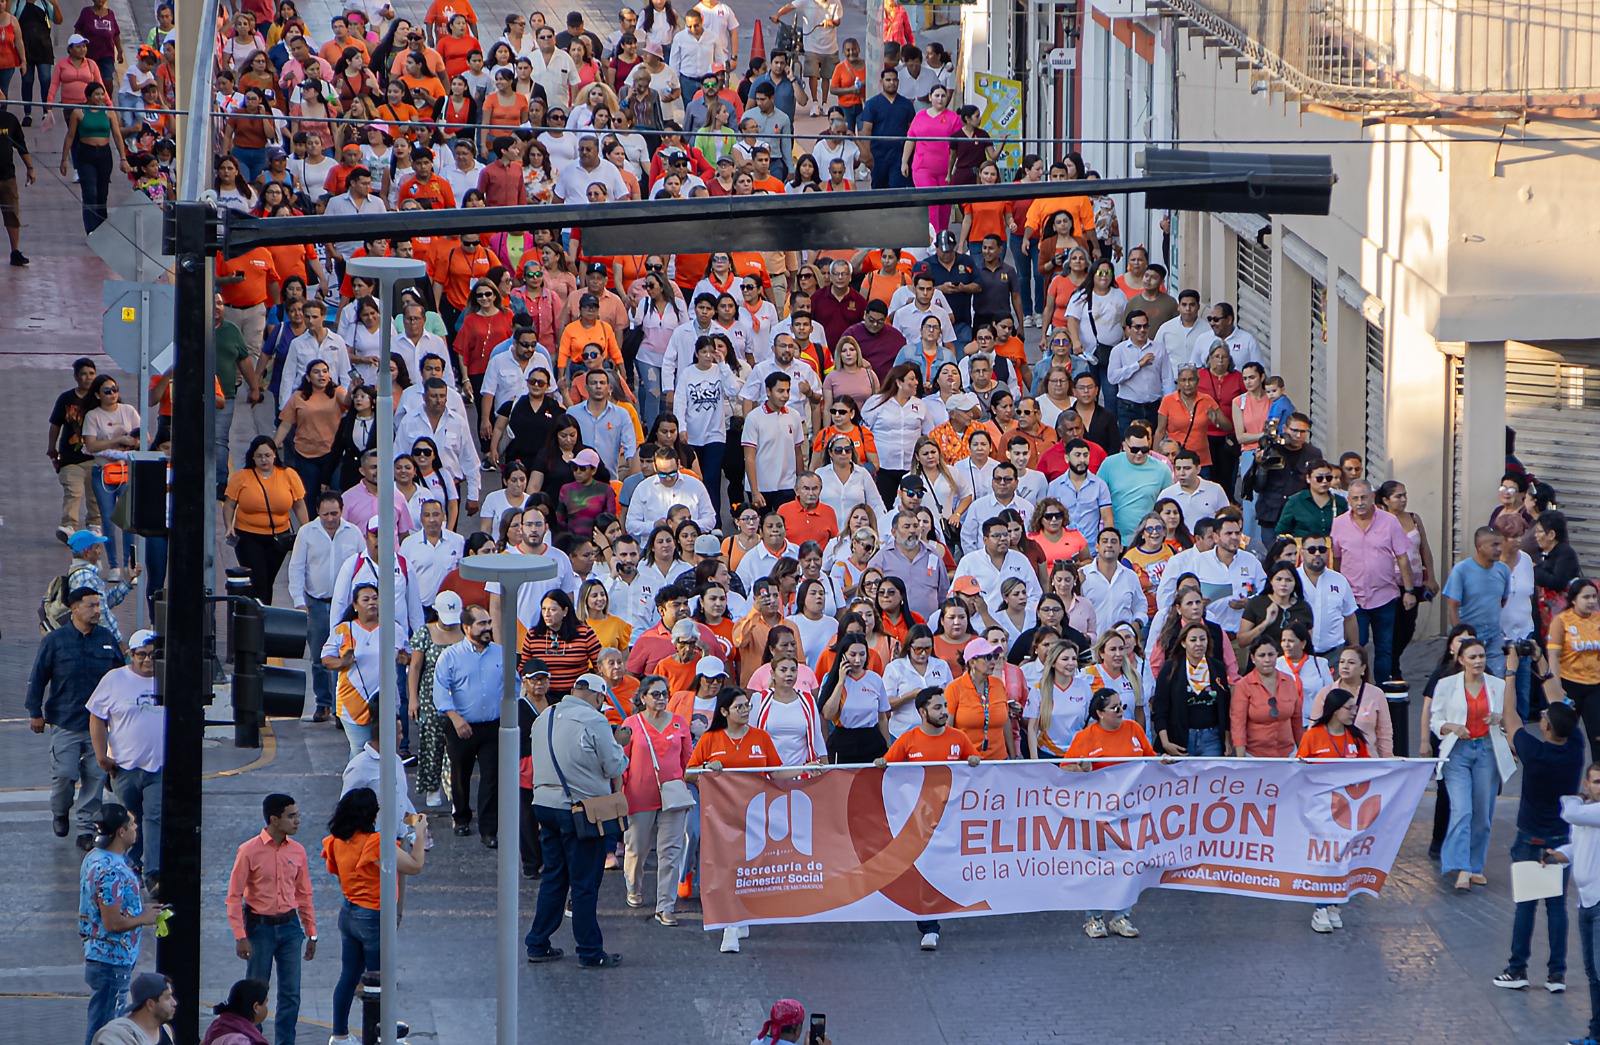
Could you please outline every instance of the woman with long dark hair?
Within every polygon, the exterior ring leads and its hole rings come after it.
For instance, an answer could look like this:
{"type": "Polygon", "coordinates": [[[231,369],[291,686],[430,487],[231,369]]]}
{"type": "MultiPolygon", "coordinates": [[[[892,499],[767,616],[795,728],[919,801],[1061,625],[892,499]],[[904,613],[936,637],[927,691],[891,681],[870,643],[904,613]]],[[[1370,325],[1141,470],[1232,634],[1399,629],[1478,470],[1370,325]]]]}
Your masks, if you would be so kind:
{"type": "Polygon", "coordinates": [[[271,1013],[267,1003],[269,984],[265,979],[247,978],[234,982],[226,1000],[213,1006],[214,1020],[207,1029],[201,1045],[267,1045],[268,1040],[259,1028],[271,1013]]]}
{"type": "MultiPolygon", "coordinates": [[[[1328,694],[1321,712],[1301,738],[1296,754],[1301,759],[1324,758],[1369,758],[1371,754],[1366,738],[1356,724],[1356,697],[1346,690],[1336,689],[1328,694]]],[[[1316,904],[1311,923],[1314,932],[1327,933],[1343,927],[1338,904],[1316,904]]]]}
{"type": "MultiPolygon", "coordinates": [[[[362,973],[378,971],[380,954],[379,879],[380,846],[384,843],[377,829],[379,802],[372,788],[360,787],[348,791],[339,801],[329,821],[321,851],[327,870],[338,878],[344,899],[338,921],[341,939],[341,970],[333,995],[333,1040],[349,1040],[349,1011],[362,973]]],[[[413,822],[414,834],[409,850],[397,844],[396,869],[402,875],[416,875],[423,871],[428,834],[426,817],[419,814],[413,822]]]]}
{"type": "Polygon", "coordinates": [[[1431,703],[1429,723],[1433,733],[1441,738],[1439,776],[1451,799],[1451,813],[1440,856],[1441,873],[1456,873],[1454,887],[1467,892],[1474,885],[1487,885],[1484,873],[1492,824],[1493,805],[1500,786],[1493,732],[1502,728],[1502,721],[1509,723],[1512,735],[1520,724],[1514,707],[1504,701],[1506,682],[1486,671],[1486,646],[1477,636],[1462,639],[1454,658],[1461,671],[1442,680],[1435,689],[1431,703]]]}
{"type": "Polygon", "coordinates": [[[600,642],[594,631],[574,608],[569,596],[558,588],[545,593],[540,605],[540,616],[528,630],[519,650],[519,662],[535,656],[544,661],[550,671],[550,693],[553,698],[565,697],[580,675],[594,670],[601,646],[600,642]]]}
{"type": "Polygon", "coordinates": [[[881,391],[867,402],[861,414],[872,429],[877,446],[880,465],[874,477],[884,504],[895,504],[900,481],[912,466],[918,442],[935,428],[927,403],[922,400],[922,384],[919,366],[914,363],[904,363],[894,367],[885,377],[881,391]]]}
{"type": "Polygon", "coordinates": [[[297,472],[281,466],[274,440],[267,436],[257,436],[251,443],[246,455],[248,466],[237,471],[231,476],[224,493],[224,534],[234,546],[239,565],[251,571],[250,595],[267,605],[271,605],[276,577],[291,548],[298,529],[308,521],[304,505],[306,494],[304,485],[297,472]]]}
{"type": "Polygon", "coordinates": [[[1227,750],[1230,730],[1230,692],[1227,670],[1215,648],[1212,633],[1203,621],[1184,624],[1178,634],[1178,651],[1165,662],[1150,701],[1151,721],[1156,741],[1169,756],[1221,756],[1227,750]]]}
{"type": "Polygon", "coordinates": [[[835,725],[827,741],[827,749],[836,762],[847,764],[867,763],[881,756],[888,750],[890,739],[888,727],[890,708],[882,677],[867,667],[869,649],[864,637],[850,632],[841,640],[832,669],[823,683],[819,694],[822,716],[835,725]]]}
{"type": "Polygon", "coordinates": [[[333,377],[329,364],[322,360],[315,360],[309,364],[298,388],[290,394],[280,412],[280,422],[273,440],[281,450],[293,430],[294,470],[299,475],[308,503],[313,503],[316,496],[334,481],[342,456],[336,445],[344,413],[351,404],[351,396],[333,377]]]}

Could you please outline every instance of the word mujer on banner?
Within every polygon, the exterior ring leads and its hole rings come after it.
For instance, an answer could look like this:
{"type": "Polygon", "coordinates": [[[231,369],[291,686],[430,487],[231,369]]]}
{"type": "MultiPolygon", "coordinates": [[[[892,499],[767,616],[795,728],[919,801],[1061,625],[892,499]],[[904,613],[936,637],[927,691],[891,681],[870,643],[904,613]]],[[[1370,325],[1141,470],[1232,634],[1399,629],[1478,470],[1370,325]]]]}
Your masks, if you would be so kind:
{"type": "Polygon", "coordinates": [[[702,866],[707,926],[807,920],[875,921],[1126,907],[1146,888],[1186,889],[1301,901],[1324,901],[1380,891],[1427,780],[1432,761],[1364,760],[1316,762],[1220,759],[1137,759],[1079,774],[1042,762],[920,764],[837,769],[801,779],[780,779],[753,772],[702,775],[702,866]]]}

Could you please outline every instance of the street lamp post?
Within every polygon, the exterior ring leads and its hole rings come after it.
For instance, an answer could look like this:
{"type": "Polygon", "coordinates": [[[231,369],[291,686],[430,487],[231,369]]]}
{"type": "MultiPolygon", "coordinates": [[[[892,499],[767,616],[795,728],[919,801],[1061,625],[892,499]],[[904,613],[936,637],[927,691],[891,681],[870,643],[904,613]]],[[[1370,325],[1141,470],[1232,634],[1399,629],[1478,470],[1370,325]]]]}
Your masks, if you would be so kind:
{"type": "MultiPolygon", "coordinates": [[[[378,476],[380,648],[379,734],[380,742],[380,837],[387,843],[399,835],[399,811],[393,799],[396,792],[397,667],[394,655],[396,547],[392,379],[389,364],[393,317],[385,314],[381,323],[377,413],[379,472],[378,476]]],[[[398,928],[398,890],[395,846],[380,844],[380,1036],[386,1044],[396,1041],[395,980],[395,944],[398,928]]],[[[427,275],[423,261],[391,257],[366,257],[350,260],[346,266],[347,275],[362,277],[377,286],[379,299],[391,312],[398,297],[398,285],[427,275]]]]}
{"type": "Polygon", "coordinates": [[[501,614],[494,627],[503,650],[503,684],[498,733],[499,855],[497,881],[497,1045],[516,1045],[517,1009],[516,972],[518,968],[517,935],[519,928],[518,893],[519,813],[520,799],[517,767],[520,755],[517,703],[519,688],[517,676],[517,603],[522,584],[551,579],[557,574],[557,563],[548,555],[501,553],[463,557],[458,568],[463,579],[499,583],[501,614]]]}

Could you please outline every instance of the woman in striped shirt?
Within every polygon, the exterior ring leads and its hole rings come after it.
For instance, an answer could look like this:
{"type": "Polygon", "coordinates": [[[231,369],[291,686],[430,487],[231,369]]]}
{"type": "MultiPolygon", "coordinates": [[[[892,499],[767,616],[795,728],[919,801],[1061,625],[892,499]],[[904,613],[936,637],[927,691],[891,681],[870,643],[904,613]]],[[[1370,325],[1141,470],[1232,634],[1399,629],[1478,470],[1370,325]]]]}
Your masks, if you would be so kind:
{"type": "Polygon", "coordinates": [[[601,644],[593,629],[576,614],[569,596],[563,590],[555,589],[546,593],[541,603],[540,619],[528,630],[520,650],[520,660],[537,657],[544,661],[550,672],[550,693],[552,698],[565,697],[581,674],[594,671],[601,644]]]}

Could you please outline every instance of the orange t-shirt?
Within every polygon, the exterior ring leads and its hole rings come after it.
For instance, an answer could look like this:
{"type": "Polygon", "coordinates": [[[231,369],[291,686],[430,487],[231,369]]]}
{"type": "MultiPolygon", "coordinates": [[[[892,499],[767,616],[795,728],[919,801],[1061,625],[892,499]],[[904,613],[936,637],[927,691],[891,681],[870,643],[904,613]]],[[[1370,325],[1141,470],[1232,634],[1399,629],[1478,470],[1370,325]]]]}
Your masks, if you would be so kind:
{"type": "Polygon", "coordinates": [[[960,655],[976,635],[969,634],[967,639],[958,644],[950,642],[942,634],[936,633],[934,637],[934,656],[945,661],[949,667],[953,676],[961,676],[966,670],[960,659],[960,655]]]}
{"type": "MultiPolygon", "coordinates": [[[[819,679],[824,678],[831,670],[837,658],[837,652],[832,644],[819,655],[817,664],[814,673],[819,679]]],[[[882,657],[876,649],[869,649],[867,665],[867,670],[874,672],[881,676],[885,673],[882,657]]]]}
{"type": "Polygon", "coordinates": [[[688,295],[705,275],[710,261],[710,254],[679,254],[675,256],[673,281],[688,295]]]}
{"type": "Polygon", "coordinates": [[[839,533],[837,518],[832,508],[820,502],[814,510],[806,511],[797,500],[786,503],[778,509],[778,514],[785,520],[789,540],[797,545],[810,541],[816,541],[825,548],[839,533]]]}
{"type": "Polygon", "coordinates": [[[403,75],[399,77],[410,93],[420,89],[426,92],[435,100],[444,96],[446,90],[436,75],[425,75],[420,77],[403,75]]]}
{"type": "MultiPolygon", "coordinates": [[[[1065,760],[1069,762],[1088,759],[1096,756],[1107,757],[1153,757],[1155,753],[1153,746],[1144,730],[1138,723],[1131,720],[1125,720],[1117,731],[1107,731],[1096,722],[1090,722],[1074,736],[1065,753],[1065,760]]],[[[1094,770],[1116,763],[1101,763],[1092,765],[1094,770]]]]}
{"type": "Polygon", "coordinates": [[[281,283],[281,276],[271,253],[263,246],[248,251],[229,262],[219,254],[214,260],[214,271],[217,278],[242,273],[246,278],[241,282],[216,286],[226,305],[236,308],[248,308],[268,303],[268,285],[281,283]]]}
{"type": "Polygon", "coordinates": [[[767,731],[751,726],[743,736],[734,739],[724,730],[706,731],[696,743],[688,763],[689,767],[702,766],[714,761],[721,763],[724,768],[744,768],[777,767],[783,765],[773,741],[767,731]]]}
{"type": "Polygon", "coordinates": [[[441,35],[438,40],[437,49],[444,61],[447,74],[454,76],[463,72],[468,68],[468,53],[473,50],[483,51],[481,43],[469,33],[459,39],[447,33],[441,35]]]}
{"type": "Polygon", "coordinates": [[[380,837],[378,833],[357,831],[347,842],[330,834],[324,838],[322,850],[327,870],[338,878],[345,898],[358,907],[377,911],[380,902],[379,853],[380,837]]]}
{"type": "Polygon", "coordinates": [[[1299,758],[1321,758],[1370,757],[1367,745],[1359,736],[1349,730],[1341,737],[1332,736],[1325,725],[1314,725],[1304,732],[1296,754],[1299,758]]]}
{"type": "Polygon", "coordinates": [[[962,674],[946,688],[950,714],[950,725],[964,733],[973,744],[979,757],[985,760],[1004,760],[1008,755],[1005,738],[1010,726],[1007,690],[999,677],[991,676],[988,681],[987,701],[979,697],[970,674],[962,674]]]}
{"type": "Polygon", "coordinates": [[[571,322],[563,331],[558,350],[557,369],[562,371],[570,363],[582,363],[582,349],[589,344],[599,344],[606,359],[619,367],[625,364],[612,327],[603,320],[597,320],[594,327],[585,329],[580,321],[571,322]]]}
{"type": "Polygon", "coordinates": [[[950,762],[963,761],[979,753],[965,733],[958,729],[944,728],[938,736],[930,735],[918,725],[901,734],[890,747],[884,758],[889,762],[950,762]]]}
{"type": "Polygon", "coordinates": [[[849,62],[841,60],[835,68],[829,86],[841,88],[855,88],[851,93],[836,95],[837,104],[843,107],[862,105],[865,80],[865,68],[856,71],[849,62]]]}
{"type": "Polygon", "coordinates": [[[452,209],[457,206],[453,190],[446,180],[434,174],[425,182],[413,174],[402,181],[398,190],[398,198],[401,203],[411,199],[422,201],[431,201],[433,205],[432,209],[452,209]]]}
{"type": "Polygon", "coordinates": [[[1094,206],[1087,195],[1035,199],[1028,208],[1024,224],[1035,238],[1042,237],[1042,224],[1057,212],[1066,211],[1072,216],[1075,228],[1082,234],[1095,229],[1094,206]]]}
{"type": "Polygon", "coordinates": [[[993,234],[999,236],[1004,243],[1007,236],[1006,215],[1011,205],[1009,201],[961,204],[961,209],[970,216],[971,221],[967,236],[969,243],[980,243],[986,235],[993,234]]]}
{"type": "Polygon", "coordinates": [[[310,282],[307,262],[318,258],[314,244],[305,244],[289,244],[263,248],[271,255],[274,266],[281,279],[287,279],[291,276],[297,276],[308,283],[310,282]]]}
{"type": "Polygon", "coordinates": [[[456,14],[464,15],[471,27],[478,26],[478,16],[469,0],[433,0],[424,17],[424,24],[433,25],[442,30],[446,29],[450,19],[456,14]]]}
{"type": "Polygon", "coordinates": [[[497,262],[493,254],[480,244],[477,248],[471,249],[461,246],[458,241],[447,248],[436,245],[434,259],[430,272],[430,278],[443,285],[445,297],[454,308],[465,310],[470,303],[469,298],[471,284],[484,276],[497,262]]]}
{"type": "Polygon", "coordinates": [[[911,283],[909,276],[902,271],[887,273],[879,271],[870,273],[863,278],[860,288],[862,294],[870,301],[878,301],[887,305],[897,290],[902,286],[907,286],[911,283]]]}
{"type": "Polygon", "coordinates": [[[657,663],[653,672],[660,675],[668,681],[668,691],[670,695],[694,690],[695,671],[699,656],[698,652],[689,662],[679,662],[675,656],[669,656],[657,663]]]}

